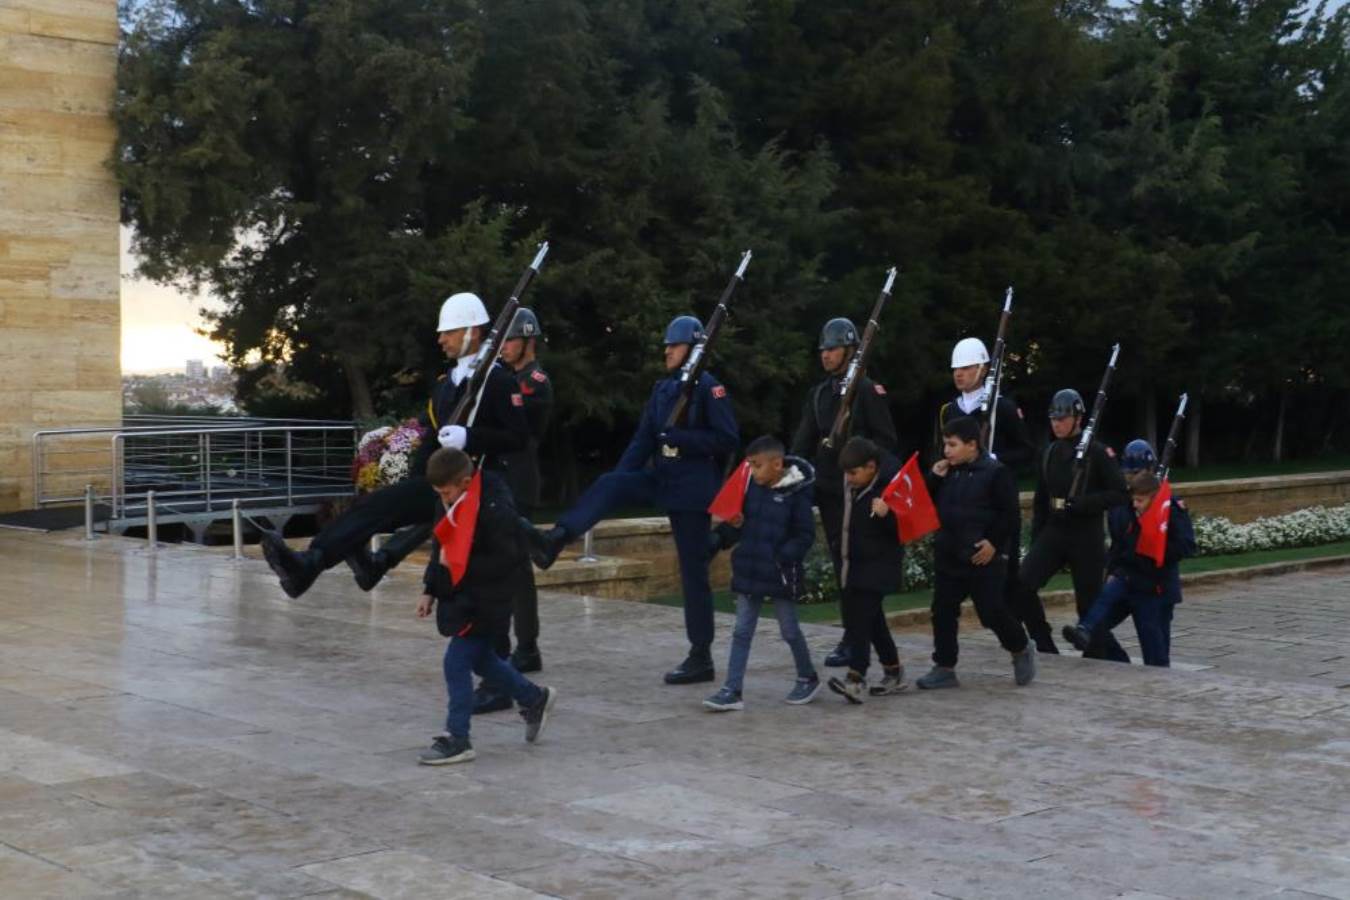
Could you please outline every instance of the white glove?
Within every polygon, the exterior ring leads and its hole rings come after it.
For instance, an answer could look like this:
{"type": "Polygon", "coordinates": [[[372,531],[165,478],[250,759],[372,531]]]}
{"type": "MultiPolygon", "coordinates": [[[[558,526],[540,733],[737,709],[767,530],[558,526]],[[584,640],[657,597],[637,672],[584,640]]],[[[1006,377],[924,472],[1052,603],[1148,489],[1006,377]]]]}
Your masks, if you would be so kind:
{"type": "Polygon", "coordinates": [[[463,449],[467,440],[467,430],[461,425],[448,425],[441,428],[438,433],[438,441],[443,448],[463,449]]]}

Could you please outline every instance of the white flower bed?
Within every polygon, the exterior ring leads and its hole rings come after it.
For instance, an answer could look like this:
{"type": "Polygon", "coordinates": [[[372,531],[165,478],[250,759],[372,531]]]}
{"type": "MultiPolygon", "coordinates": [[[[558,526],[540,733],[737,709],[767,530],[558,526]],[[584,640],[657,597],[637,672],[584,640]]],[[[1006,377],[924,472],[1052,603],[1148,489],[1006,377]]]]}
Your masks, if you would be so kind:
{"type": "Polygon", "coordinates": [[[1277,516],[1259,518],[1249,523],[1236,524],[1224,517],[1197,516],[1193,518],[1199,555],[1220,555],[1317,545],[1350,539],[1350,504],[1331,508],[1316,506],[1277,516]]]}

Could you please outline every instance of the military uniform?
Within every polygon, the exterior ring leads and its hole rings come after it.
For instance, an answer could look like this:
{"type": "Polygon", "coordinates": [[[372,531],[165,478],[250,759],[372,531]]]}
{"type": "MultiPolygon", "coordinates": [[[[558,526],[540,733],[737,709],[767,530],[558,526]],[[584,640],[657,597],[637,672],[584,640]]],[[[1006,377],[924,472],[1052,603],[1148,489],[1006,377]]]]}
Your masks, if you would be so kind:
{"type": "Polygon", "coordinates": [[[655,504],[666,511],[676,545],[683,593],[686,631],[692,648],[706,652],[714,636],[713,604],[708,572],[709,562],[708,534],[711,522],[707,509],[721,486],[727,458],[739,446],[739,431],[727,390],[705,371],[696,385],[684,424],[663,433],[663,427],[681,392],[678,373],[656,383],[634,434],[614,470],[601,476],[556,523],[568,540],[578,538],[618,507],[655,504]],[[673,456],[663,448],[674,448],[673,456]]]}
{"type": "MultiPolygon", "coordinates": [[[[1067,564],[1070,569],[1079,617],[1085,615],[1102,587],[1106,558],[1103,517],[1108,509],[1129,503],[1129,495],[1122,475],[1112,456],[1100,442],[1094,441],[1087,454],[1087,472],[1079,497],[1068,498],[1074,475],[1075,450],[1079,437],[1053,440],[1041,455],[1032,517],[1032,545],[1022,562],[1020,581],[1024,594],[1037,592],[1053,575],[1067,564]]],[[[1127,661],[1128,657],[1115,639],[1108,634],[1100,644],[1089,648],[1086,656],[1127,661]]]]}
{"type": "MultiPolygon", "coordinates": [[[[397,532],[382,548],[390,569],[428,539],[440,512],[438,496],[425,477],[426,462],[439,446],[437,434],[457,405],[467,378],[456,384],[450,372],[439,377],[419,421],[424,433],[407,479],[358,499],[351,509],[319,532],[310,545],[323,553],[323,568],[329,568],[351,555],[363,551],[375,533],[397,532]]],[[[482,467],[505,476],[508,469],[507,454],[522,451],[528,446],[528,428],[523,399],[506,366],[497,363],[488,374],[476,415],[466,430],[465,453],[482,458],[482,467]]]]}

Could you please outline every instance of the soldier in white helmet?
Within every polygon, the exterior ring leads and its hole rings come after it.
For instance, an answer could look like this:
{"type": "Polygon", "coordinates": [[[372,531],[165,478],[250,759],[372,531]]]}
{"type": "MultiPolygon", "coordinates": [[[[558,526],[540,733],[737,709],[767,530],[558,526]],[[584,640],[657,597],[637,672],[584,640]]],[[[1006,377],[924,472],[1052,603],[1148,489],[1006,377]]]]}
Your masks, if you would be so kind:
{"type": "MultiPolygon", "coordinates": [[[[941,459],[944,429],[955,419],[966,416],[975,418],[981,425],[982,440],[987,443],[988,421],[982,412],[990,355],[983,341],[975,337],[967,337],[957,342],[952,351],[951,366],[955,395],[940,406],[935,429],[935,455],[941,459]]],[[[1019,515],[1013,545],[1019,552],[1011,554],[1007,568],[1007,583],[1004,599],[1007,606],[1024,626],[1040,653],[1058,653],[1039,594],[1021,590],[1019,585],[1021,519],[1019,515]]],[[[996,407],[996,425],[990,455],[1017,474],[1025,473],[1034,458],[1034,448],[1021,411],[1010,395],[1001,392],[996,407]]]]}
{"type": "Polygon", "coordinates": [[[288,596],[295,598],[304,593],[323,571],[348,559],[362,588],[368,591],[386,571],[426,540],[440,512],[438,496],[424,476],[427,459],[440,446],[457,448],[481,459],[483,468],[504,472],[506,455],[527,449],[530,431],[518,385],[507,367],[497,362],[489,373],[470,425],[451,424],[446,421],[458,402],[490,317],[478,295],[466,292],[452,295],[441,306],[437,327],[438,343],[451,365],[437,380],[422,416],[423,438],[407,479],[361,498],[352,508],[322,529],[305,551],[291,551],[277,532],[264,532],[262,542],[264,554],[288,596]],[[369,541],[376,534],[394,532],[409,525],[416,527],[397,536],[383,549],[378,572],[370,570],[369,541]]]}

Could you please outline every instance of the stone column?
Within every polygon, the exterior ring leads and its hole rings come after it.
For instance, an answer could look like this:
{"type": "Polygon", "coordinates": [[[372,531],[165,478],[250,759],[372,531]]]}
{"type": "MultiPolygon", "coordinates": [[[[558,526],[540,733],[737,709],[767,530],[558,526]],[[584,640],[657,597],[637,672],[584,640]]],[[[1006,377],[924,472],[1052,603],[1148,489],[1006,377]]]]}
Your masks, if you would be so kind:
{"type": "Polygon", "coordinates": [[[116,422],[120,417],[120,302],[117,188],[106,163],[114,144],[114,127],[109,115],[114,93],[118,31],[115,0],[0,0],[0,511],[34,506],[30,436],[37,429],[116,422]]]}

